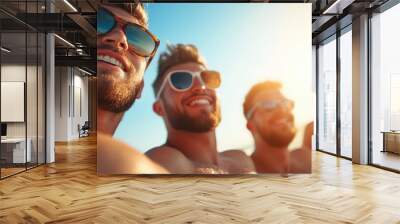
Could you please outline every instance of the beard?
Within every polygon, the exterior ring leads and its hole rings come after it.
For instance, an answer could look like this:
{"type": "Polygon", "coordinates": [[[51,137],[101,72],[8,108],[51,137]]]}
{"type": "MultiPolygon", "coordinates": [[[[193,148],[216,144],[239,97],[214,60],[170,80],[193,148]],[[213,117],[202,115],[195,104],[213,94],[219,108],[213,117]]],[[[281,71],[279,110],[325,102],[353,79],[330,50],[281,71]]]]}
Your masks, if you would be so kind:
{"type": "Polygon", "coordinates": [[[171,106],[165,103],[165,108],[167,117],[172,127],[177,130],[182,130],[186,131],[199,133],[211,131],[217,127],[221,120],[221,114],[219,105],[216,105],[213,110],[214,111],[201,110],[199,114],[195,116],[191,116],[191,115],[185,112],[181,112],[176,110],[171,106]]]}
{"type": "Polygon", "coordinates": [[[105,73],[101,71],[98,74],[98,82],[97,86],[98,98],[98,103],[100,108],[111,112],[118,113],[123,112],[129,109],[133,104],[137,96],[140,92],[141,88],[141,81],[136,79],[124,79],[118,78],[110,74],[105,73]]]}
{"type": "Polygon", "coordinates": [[[282,133],[282,131],[278,130],[277,131],[265,132],[259,132],[260,135],[262,139],[270,145],[274,147],[287,147],[295,137],[295,131],[285,132],[287,133],[282,133]]]}
{"type": "Polygon", "coordinates": [[[291,143],[295,136],[296,132],[296,128],[292,125],[289,127],[282,129],[272,128],[265,125],[261,125],[263,126],[257,126],[257,132],[266,143],[274,147],[286,147],[291,143]]]}

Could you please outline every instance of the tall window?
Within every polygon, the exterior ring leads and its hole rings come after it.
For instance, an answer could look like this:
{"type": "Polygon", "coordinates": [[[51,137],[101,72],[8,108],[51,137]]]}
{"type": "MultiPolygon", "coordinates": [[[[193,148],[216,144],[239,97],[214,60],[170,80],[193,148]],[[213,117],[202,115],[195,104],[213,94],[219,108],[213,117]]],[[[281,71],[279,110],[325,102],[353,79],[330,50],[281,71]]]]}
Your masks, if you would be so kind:
{"type": "Polygon", "coordinates": [[[351,27],[347,27],[351,30],[342,32],[346,32],[340,36],[340,123],[340,150],[341,156],[352,158],[352,36],[351,27]]]}
{"type": "Polygon", "coordinates": [[[331,40],[323,44],[319,45],[318,52],[318,99],[318,126],[318,149],[324,151],[332,153],[336,153],[336,41],[335,37],[332,37],[331,40]]]}
{"type": "Polygon", "coordinates": [[[400,170],[400,76],[400,65],[399,61],[400,43],[400,32],[398,32],[398,24],[400,20],[400,3],[384,12],[373,16],[371,20],[372,26],[372,51],[371,98],[371,123],[372,151],[371,155],[373,164],[397,170],[400,170]]]}
{"type": "Polygon", "coordinates": [[[395,72],[394,74],[390,74],[390,119],[390,130],[396,130],[394,131],[400,130],[400,99],[399,101],[400,93],[400,73],[396,74],[395,72]]]}

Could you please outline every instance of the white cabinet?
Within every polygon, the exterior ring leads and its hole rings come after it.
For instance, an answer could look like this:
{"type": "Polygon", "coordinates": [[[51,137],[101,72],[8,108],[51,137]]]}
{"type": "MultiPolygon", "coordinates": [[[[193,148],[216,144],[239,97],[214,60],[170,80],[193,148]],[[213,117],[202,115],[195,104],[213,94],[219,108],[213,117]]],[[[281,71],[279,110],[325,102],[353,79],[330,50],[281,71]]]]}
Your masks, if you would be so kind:
{"type": "Polygon", "coordinates": [[[27,139],[27,143],[26,152],[25,149],[25,138],[8,138],[6,139],[2,139],[1,141],[2,147],[7,147],[8,150],[12,150],[12,163],[20,163],[31,162],[32,160],[32,155],[31,150],[32,146],[32,142],[30,138],[27,139]]]}

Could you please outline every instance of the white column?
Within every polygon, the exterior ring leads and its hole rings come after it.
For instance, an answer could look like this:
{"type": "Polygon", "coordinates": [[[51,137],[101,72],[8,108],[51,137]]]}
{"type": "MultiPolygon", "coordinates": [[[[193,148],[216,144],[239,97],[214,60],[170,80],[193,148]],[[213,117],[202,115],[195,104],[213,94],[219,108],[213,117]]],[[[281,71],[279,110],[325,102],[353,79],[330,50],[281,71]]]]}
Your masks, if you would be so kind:
{"type": "Polygon", "coordinates": [[[368,15],[365,14],[353,20],[352,29],[352,71],[353,75],[352,82],[352,93],[353,97],[352,102],[352,162],[359,164],[368,164],[368,15]]]}
{"type": "MultiPolygon", "coordinates": [[[[55,162],[55,147],[54,143],[55,127],[55,49],[54,34],[50,33],[46,35],[46,117],[46,163],[50,163],[55,162]]],[[[51,1],[46,1],[47,12],[54,12],[54,7],[51,1]]]]}

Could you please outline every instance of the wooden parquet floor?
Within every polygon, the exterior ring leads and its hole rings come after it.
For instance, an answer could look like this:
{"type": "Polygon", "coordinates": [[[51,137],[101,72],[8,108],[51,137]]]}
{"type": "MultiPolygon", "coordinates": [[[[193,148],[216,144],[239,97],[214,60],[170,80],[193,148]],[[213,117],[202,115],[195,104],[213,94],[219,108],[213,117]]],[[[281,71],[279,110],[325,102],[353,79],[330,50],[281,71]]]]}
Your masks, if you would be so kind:
{"type": "Polygon", "coordinates": [[[316,151],[313,155],[313,173],[309,175],[292,175],[287,178],[276,175],[208,177],[194,176],[125,176],[97,177],[96,172],[96,142],[92,136],[69,144],[57,144],[56,163],[40,167],[4,180],[0,181],[0,223],[180,223],[373,223],[400,223],[400,175],[368,166],[352,165],[350,161],[336,158],[316,151]]]}

